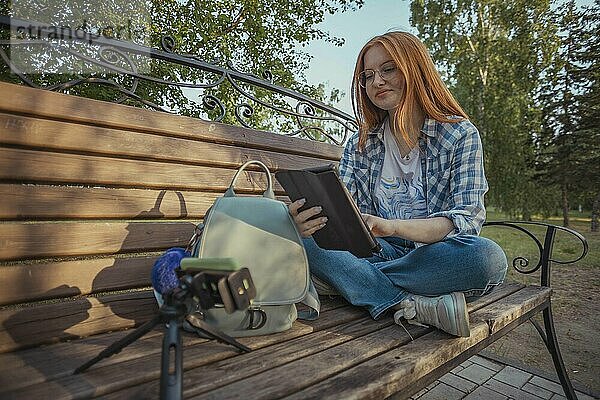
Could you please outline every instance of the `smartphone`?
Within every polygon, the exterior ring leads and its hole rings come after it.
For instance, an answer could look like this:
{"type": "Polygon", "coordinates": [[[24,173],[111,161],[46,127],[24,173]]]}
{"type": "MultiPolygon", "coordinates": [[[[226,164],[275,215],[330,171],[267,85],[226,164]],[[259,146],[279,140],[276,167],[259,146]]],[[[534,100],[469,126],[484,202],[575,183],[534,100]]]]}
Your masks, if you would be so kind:
{"type": "Polygon", "coordinates": [[[182,259],[180,263],[181,274],[192,274],[192,289],[195,299],[203,309],[208,309],[221,304],[227,313],[231,313],[237,310],[243,310],[249,307],[256,295],[256,290],[248,268],[241,268],[233,258],[204,258],[188,257],[182,259]]]}

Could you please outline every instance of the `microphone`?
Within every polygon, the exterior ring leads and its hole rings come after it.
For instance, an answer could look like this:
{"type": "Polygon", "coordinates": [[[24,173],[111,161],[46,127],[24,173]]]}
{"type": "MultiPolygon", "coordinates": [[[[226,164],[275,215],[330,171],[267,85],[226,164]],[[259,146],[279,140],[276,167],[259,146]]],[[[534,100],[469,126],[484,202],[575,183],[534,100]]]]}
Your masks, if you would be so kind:
{"type": "Polygon", "coordinates": [[[180,265],[181,260],[185,257],[189,257],[191,253],[182,248],[176,248],[169,248],[164,254],[159,257],[153,265],[151,277],[152,286],[156,292],[161,295],[165,295],[178,287],[179,281],[178,277],[175,271],[180,265]]]}

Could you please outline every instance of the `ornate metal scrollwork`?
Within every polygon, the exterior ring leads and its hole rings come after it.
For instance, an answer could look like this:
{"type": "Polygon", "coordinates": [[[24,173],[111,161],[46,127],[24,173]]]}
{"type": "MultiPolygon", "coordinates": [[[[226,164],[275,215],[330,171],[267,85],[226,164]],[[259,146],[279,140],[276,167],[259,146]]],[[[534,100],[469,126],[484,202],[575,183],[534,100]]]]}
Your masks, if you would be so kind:
{"type": "Polygon", "coordinates": [[[161,37],[161,45],[162,49],[166,52],[173,53],[175,48],[175,38],[169,35],[166,35],[161,37]]]}
{"type": "Polygon", "coordinates": [[[206,109],[211,110],[215,110],[217,107],[220,111],[219,116],[215,118],[214,121],[221,122],[225,116],[226,110],[224,106],[219,99],[214,96],[210,95],[204,95],[202,98],[202,103],[206,109]]]}
{"type": "Polygon", "coordinates": [[[579,233],[571,229],[541,222],[519,221],[493,221],[487,222],[483,226],[501,226],[516,229],[524,233],[534,242],[538,249],[539,253],[539,261],[535,266],[528,268],[530,262],[526,257],[520,256],[515,257],[512,261],[513,268],[519,272],[525,274],[531,274],[542,268],[542,274],[541,280],[543,285],[550,281],[550,267],[551,263],[562,264],[569,264],[574,263],[582,259],[587,253],[589,249],[586,239],[579,233]],[[572,260],[558,260],[553,257],[553,247],[556,231],[562,231],[567,233],[581,242],[581,254],[576,258],[572,260]],[[520,225],[538,226],[545,228],[544,237],[544,244],[531,232],[520,225]]]}
{"type": "MultiPolygon", "coordinates": [[[[235,122],[252,129],[257,120],[262,120],[260,129],[267,129],[288,135],[341,144],[345,141],[349,133],[356,130],[357,126],[353,117],[335,108],[297,92],[274,84],[275,78],[272,72],[267,70],[261,71],[259,76],[242,72],[235,67],[232,61],[227,61],[225,68],[204,61],[194,54],[175,54],[176,40],[171,36],[163,36],[160,41],[161,50],[142,46],[133,43],[96,36],[80,31],[64,30],[62,40],[42,39],[50,37],[51,28],[35,22],[13,19],[12,24],[36,27],[42,38],[15,37],[11,40],[0,40],[0,56],[13,73],[24,83],[30,86],[57,91],[65,91],[84,84],[97,84],[110,87],[121,95],[112,101],[145,107],[167,112],[181,112],[188,105],[194,113],[205,110],[200,114],[194,116],[206,120],[231,123],[235,122]],[[77,74],[64,74],[66,81],[49,84],[45,81],[38,82],[11,59],[6,49],[10,46],[36,45],[56,50],[66,41],[76,42],[81,46],[86,46],[85,53],[68,48],[60,48],[76,59],[102,68],[103,73],[77,74]],[[160,95],[148,97],[149,90],[140,90],[149,86],[163,89],[165,93],[172,93],[173,88],[179,92],[178,98],[183,102],[175,107],[166,105],[160,95]],[[217,92],[228,93],[227,98],[217,98],[217,92]],[[277,124],[282,124],[286,129],[278,129],[277,124]]],[[[0,16],[0,28],[7,30],[11,28],[11,19],[6,16],[0,16]]]]}

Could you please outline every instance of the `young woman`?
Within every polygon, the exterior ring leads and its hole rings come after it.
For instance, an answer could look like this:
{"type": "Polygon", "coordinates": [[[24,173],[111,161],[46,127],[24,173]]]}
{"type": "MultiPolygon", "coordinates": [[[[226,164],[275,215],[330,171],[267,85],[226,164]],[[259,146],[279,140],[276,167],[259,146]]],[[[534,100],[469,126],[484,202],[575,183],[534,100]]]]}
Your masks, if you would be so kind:
{"type": "Polygon", "coordinates": [[[482,145],[478,132],[442,81],[424,45],[415,36],[405,32],[390,32],[371,39],[358,54],[352,85],[352,99],[360,130],[348,140],[340,164],[340,176],[363,214],[364,220],[381,245],[383,250],[369,258],[360,259],[345,251],[324,250],[318,247],[310,235],[326,225],[326,216],[314,218],[321,210],[317,207],[298,212],[304,202],[300,200],[290,204],[290,211],[304,240],[312,274],[334,288],[352,304],[366,307],[374,319],[392,309],[397,323],[403,318],[410,323],[432,325],[456,336],[469,336],[469,323],[465,300],[486,294],[504,279],[507,268],[506,256],[496,243],[478,236],[485,218],[484,195],[488,189],[484,174],[482,145]]]}

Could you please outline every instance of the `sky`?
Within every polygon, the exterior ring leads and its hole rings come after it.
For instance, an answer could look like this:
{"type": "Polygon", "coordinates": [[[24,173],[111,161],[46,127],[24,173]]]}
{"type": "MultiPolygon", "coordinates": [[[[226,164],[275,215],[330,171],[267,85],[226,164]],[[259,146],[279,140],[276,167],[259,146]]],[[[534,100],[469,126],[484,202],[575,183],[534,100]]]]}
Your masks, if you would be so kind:
{"type": "Polygon", "coordinates": [[[373,37],[391,30],[401,30],[416,33],[415,29],[410,27],[410,0],[366,0],[364,6],[356,11],[350,11],[327,16],[325,21],[318,26],[336,37],[341,37],[345,38],[345,44],[340,47],[321,41],[315,41],[302,49],[313,57],[306,75],[309,84],[325,83],[327,89],[336,88],[341,89],[346,95],[337,107],[346,112],[352,114],[350,95],[350,86],[356,57],[364,44],[373,37]]]}
{"type": "MultiPolygon", "coordinates": [[[[356,57],[364,44],[373,37],[391,30],[401,30],[416,34],[416,29],[411,26],[409,21],[410,13],[410,0],[366,0],[364,6],[356,11],[349,11],[332,15],[328,15],[323,23],[319,24],[320,28],[336,37],[341,37],[345,38],[345,44],[340,47],[321,41],[315,41],[301,49],[313,56],[306,74],[308,83],[315,85],[322,82],[326,84],[326,94],[332,88],[341,89],[346,95],[336,107],[352,115],[350,92],[350,86],[356,57]]],[[[592,4],[594,0],[577,0],[576,2],[579,6],[592,4]]]]}

